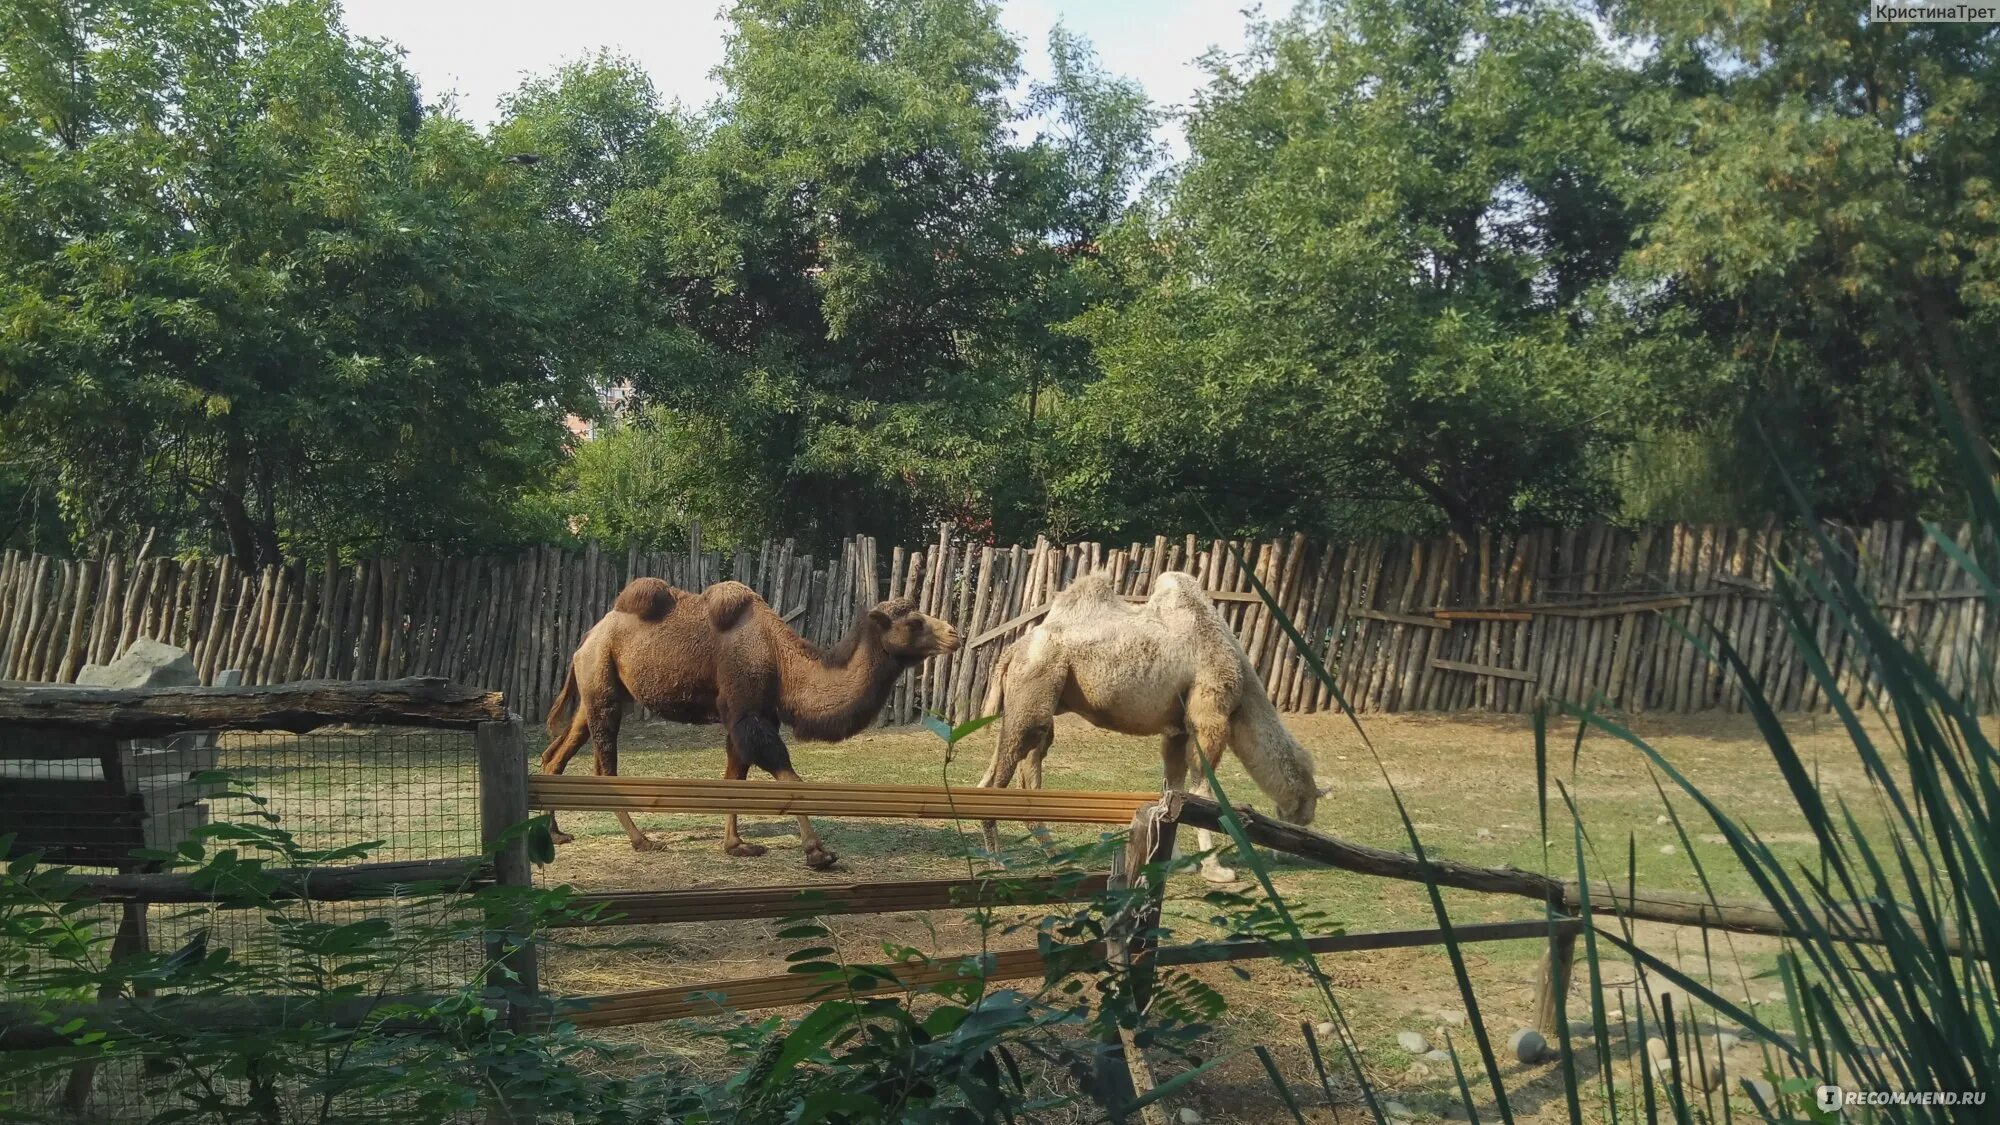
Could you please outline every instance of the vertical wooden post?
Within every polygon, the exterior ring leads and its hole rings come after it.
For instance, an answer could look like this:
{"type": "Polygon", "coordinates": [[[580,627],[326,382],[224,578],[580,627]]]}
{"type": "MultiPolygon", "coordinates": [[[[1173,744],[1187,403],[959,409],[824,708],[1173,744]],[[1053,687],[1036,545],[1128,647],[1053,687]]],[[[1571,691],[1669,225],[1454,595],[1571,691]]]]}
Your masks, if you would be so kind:
{"type": "MultiPolygon", "coordinates": [[[[1127,974],[1134,1009],[1142,1014],[1149,1005],[1155,971],[1151,956],[1166,886],[1166,876],[1155,867],[1150,873],[1146,869],[1173,856],[1179,804],[1170,793],[1159,802],[1137,810],[1133,816],[1127,848],[1112,872],[1110,887],[1128,888],[1137,877],[1146,879],[1146,899],[1115,917],[1107,927],[1109,961],[1127,974]]],[[[1153,1076],[1132,1028],[1120,1027],[1115,1045],[1109,1038],[1101,1045],[1095,1068],[1098,1100],[1110,1110],[1115,1120],[1124,1121],[1123,1105],[1155,1088],[1153,1076]]],[[[1155,1102],[1139,1111],[1144,1125],[1166,1125],[1165,1109],[1155,1102]]]]}
{"type": "MultiPolygon", "coordinates": [[[[506,721],[481,723],[474,731],[479,773],[482,844],[492,856],[496,885],[524,888],[532,884],[532,873],[525,839],[517,835],[502,842],[503,836],[531,818],[527,789],[527,750],[520,718],[511,715],[506,721]]],[[[540,994],[536,950],[518,927],[491,932],[487,940],[488,958],[493,962],[487,977],[488,988],[508,1000],[508,1023],[518,1031],[529,1027],[540,994]]],[[[536,1119],[532,1105],[505,1100],[489,1106],[488,1121],[517,1125],[536,1119]]]]}
{"type": "MultiPolygon", "coordinates": [[[[504,886],[529,886],[533,880],[525,839],[518,836],[495,848],[501,837],[531,817],[527,792],[527,751],[521,719],[513,716],[504,721],[480,723],[474,734],[479,766],[482,839],[485,848],[493,850],[495,883],[504,886]]],[[[488,945],[496,954],[505,951],[500,965],[496,965],[489,983],[531,999],[538,994],[538,965],[532,945],[513,945],[522,935],[509,932],[494,935],[488,945]],[[510,981],[505,970],[513,970],[514,978],[510,981]]]]}
{"type": "MultiPolygon", "coordinates": [[[[1562,998],[1566,996],[1572,977],[1578,935],[1573,925],[1559,930],[1551,937],[1542,957],[1539,970],[1536,1004],[1536,1025],[1550,1044],[1557,1044],[1562,1030],[1562,998]]],[[[1557,906],[1557,922],[1571,921],[1557,906]]]]}

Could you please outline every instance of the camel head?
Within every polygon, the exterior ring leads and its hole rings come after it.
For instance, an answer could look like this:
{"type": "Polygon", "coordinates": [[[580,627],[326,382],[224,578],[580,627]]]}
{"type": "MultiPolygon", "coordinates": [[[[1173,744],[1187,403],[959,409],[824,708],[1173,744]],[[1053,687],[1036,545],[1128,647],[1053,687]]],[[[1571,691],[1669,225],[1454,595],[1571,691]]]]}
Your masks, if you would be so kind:
{"type": "Polygon", "coordinates": [[[912,664],[933,655],[953,652],[960,647],[962,639],[957,629],[947,622],[918,611],[910,598],[896,598],[881,602],[870,610],[869,616],[879,630],[884,651],[903,662],[912,664]]]}
{"type": "Polygon", "coordinates": [[[1331,785],[1318,787],[1307,785],[1299,797],[1278,802],[1277,817],[1288,823],[1304,827],[1310,826],[1316,817],[1318,801],[1331,792],[1331,785]]]}

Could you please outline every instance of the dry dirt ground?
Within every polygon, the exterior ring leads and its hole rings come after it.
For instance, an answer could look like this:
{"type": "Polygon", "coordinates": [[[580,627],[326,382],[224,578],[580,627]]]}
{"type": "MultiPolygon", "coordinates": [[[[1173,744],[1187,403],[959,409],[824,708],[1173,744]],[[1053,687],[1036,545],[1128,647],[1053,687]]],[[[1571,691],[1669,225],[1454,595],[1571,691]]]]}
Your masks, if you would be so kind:
{"type": "MultiPolygon", "coordinates": [[[[1315,827],[1372,845],[1409,850],[1389,785],[1398,791],[1427,850],[1440,857],[1575,875],[1572,823],[1551,785],[1547,853],[1540,830],[1534,735],[1526,718],[1393,716],[1364,719],[1381,765],[1342,715],[1287,717],[1331,792],[1315,827]]],[[[978,825],[898,821],[819,821],[819,829],[842,859],[833,872],[806,871],[790,820],[745,818],[745,835],[771,849],[758,859],[722,855],[719,817],[662,815],[638,818],[668,849],[635,854],[609,814],[567,814],[563,825],[578,836],[539,877],[585,889],[628,890],[950,877],[966,873],[966,849],[978,846],[978,825]]],[[[1597,731],[1577,744],[1573,724],[1549,730],[1550,775],[1568,787],[1581,810],[1591,874],[1657,887],[1701,889],[1691,858],[1701,863],[1718,896],[1745,894],[1752,888],[1713,825],[1662,777],[1687,839],[1666,818],[1654,771],[1638,750],[1597,731]]],[[[1449,1063],[1424,1062],[1397,1045],[1398,1032],[1419,1031],[1436,1047],[1459,1047],[1483,1117],[1492,1107],[1445,949],[1428,947],[1321,957],[1360,1048],[1359,1063],[1374,1088],[1426,1120],[1454,1113],[1457,1085],[1449,1063]]],[[[1214,1123],[1288,1118],[1251,1046],[1267,1045],[1311,1121],[1334,1121],[1299,1027],[1331,1018],[1303,970],[1266,961],[1242,963],[1247,980],[1220,966],[1196,971],[1230,1001],[1211,1048],[1230,1057],[1171,1103],[1214,1123]]],[[[742,921],[569,931],[581,944],[548,953],[542,983],[555,994],[591,994],[782,973],[789,948],[776,922],[742,921]]],[[[1816,853],[1761,738],[1741,716],[1635,718],[1631,727],[1701,788],[1781,851],[1809,864],[1816,853]]],[[[1521,1066],[1505,1051],[1508,1033],[1532,1023],[1539,940],[1522,940],[1465,946],[1465,963],[1516,1115],[1526,1120],[1567,1118],[1558,1062],[1521,1066]]],[[[940,739],[920,727],[873,731],[839,745],[793,745],[796,766],[807,780],[974,785],[994,742],[991,730],[972,736],[947,764],[940,739]]],[[[1350,933],[1434,926],[1424,887],[1273,859],[1275,886],[1290,904],[1350,933]]],[[[1773,977],[1776,941],[1666,926],[1640,924],[1639,942],[1782,1026],[1773,977]]],[[[1160,770],[1153,741],[1103,733],[1065,717],[1046,766],[1049,789],[1156,789],[1160,770]]],[[[980,948],[979,932],[955,911],[827,919],[847,959],[879,960],[884,942],[950,955],[980,948]]],[[[638,721],[627,725],[620,771],[628,775],[719,777],[723,758],[717,730],[638,721]]],[[[1873,805],[1850,745],[1833,722],[1801,718],[1788,721],[1793,740],[1818,765],[1821,788],[1873,805]]],[[[671,1024],[601,1032],[702,1069],[721,1065],[714,1044],[671,1024]]],[[[1214,935],[1204,885],[1190,873],[1173,881],[1164,919],[1181,942],[1214,935]]],[[[1539,919],[1536,902],[1447,890],[1444,900],[1454,923],[1539,919]]],[[[1634,966],[1607,947],[1600,965],[1611,1008],[1633,1011],[1634,966]]],[[[1338,1119],[1358,1120],[1359,1091],[1345,1060],[1332,1060],[1338,1119]]],[[[1270,807],[1233,763],[1220,776],[1237,802],[1270,807]]],[[[1627,1097],[1635,1042],[1613,1025],[1613,1052],[1627,1097]]],[[[1745,1045],[1726,1056],[1732,1075],[1761,1070],[1757,1048],[1745,1045]]],[[[1570,1011],[1588,1015],[1588,976],[1580,962],[1570,1011]]],[[[1586,1116],[1605,1116],[1608,1108],[1587,1082],[1586,1116]]],[[[995,936],[994,948],[1032,945],[1032,935],[995,936]]],[[[1062,838],[1082,842],[1096,830],[1058,830],[1062,838]]],[[[1577,1058],[1587,1076],[1597,1065],[1587,1046],[1577,1058]]]]}

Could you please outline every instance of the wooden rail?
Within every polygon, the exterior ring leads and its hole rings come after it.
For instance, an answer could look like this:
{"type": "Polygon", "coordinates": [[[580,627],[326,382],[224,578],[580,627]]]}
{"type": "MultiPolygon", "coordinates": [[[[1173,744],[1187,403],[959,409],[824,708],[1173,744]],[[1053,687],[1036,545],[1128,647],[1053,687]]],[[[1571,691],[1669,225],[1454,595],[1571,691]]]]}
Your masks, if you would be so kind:
{"type": "MultiPolygon", "coordinates": [[[[1240,805],[1236,810],[1251,841],[1289,854],[1357,873],[1468,890],[1520,896],[1567,910],[1579,909],[1587,896],[1593,911],[1673,924],[1775,936],[1794,936],[1780,914],[1760,899],[1713,899],[1701,894],[1640,887],[1629,889],[1609,881],[1593,881],[1586,894],[1575,880],[1556,878],[1511,867],[1483,867],[1439,858],[1421,862],[1412,855],[1362,844],[1280,821],[1240,805]]],[[[1185,824],[1219,831],[1222,827],[1215,802],[1188,794],[1170,794],[1165,798],[1174,815],[1185,824]]],[[[1884,938],[1866,923],[1866,911],[1854,910],[1849,924],[1822,920],[1839,940],[1880,945],[1884,938]]],[[[1948,932],[1944,937],[1952,952],[1965,952],[1957,933],[1948,932]]]]}
{"type": "Polygon", "coordinates": [[[1161,800],[1158,793],[1105,791],[1023,790],[805,782],[744,781],[536,774],[527,780],[530,807],[555,811],[636,811],[922,819],[1006,820],[1126,825],[1138,808],[1161,800]]]}
{"type": "MultiPolygon", "coordinates": [[[[847,993],[847,989],[817,974],[785,974],[675,985],[557,1002],[557,1012],[580,1027],[605,1027],[713,1015],[729,1010],[744,1011],[800,1005],[847,993]]],[[[854,986],[855,996],[887,995],[967,977],[1003,981],[1042,977],[1048,972],[1048,962],[1037,950],[1011,950],[987,954],[983,967],[978,954],[917,965],[887,967],[897,978],[894,983],[880,981],[854,986]]],[[[1277,957],[1284,949],[1277,943],[1246,941],[1160,947],[1147,954],[1156,966],[1181,966],[1277,957]]],[[[1442,944],[1442,930],[1422,929],[1308,937],[1304,947],[1315,953],[1338,953],[1442,944]]],[[[1546,920],[1455,926],[1454,937],[1464,943],[1548,938],[1549,924],[1546,920]]],[[[1102,942],[1061,948],[1064,954],[1075,954],[1080,963],[1099,961],[1105,956],[1102,942]]],[[[1558,927],[1574,933],[1575,921],[1558,921],[1558,927]]]]}
{"type": "MultiPolygon", "coordinates": [[[[196,995],[118,999],[54,1007],[20,1003],[0,1004],[0,1051],[39,1050],[68,1046],[87,1030],[118,1032],[137,1036],[182,1035],[200,1032],[279,1030],[312,1026],[350,1028],[377,1021],[384,1030],[421,1033],[437,1029],[438,1023],[420,1013],[448,997],[433,994],[411,995],[371,995],[327,1001],[299,995],[235,996],[196,995]],[[60,1030],[74,1021],[82,1022],[66,1035],[60,1030]]],[[[488,998],[503,1013],[507,1011],[506,1001],[488,998]]]]}
{"type": "Polygon", "coordinates": [[[578,910],[602,907],[602,913],[587,922],[565,917],[560,926],[636,925],[780,918],[804,911],[830,916],[1008,905],[1028,905],[1089,900],[1105,890],[1108,878],[1102,874],[1038,877],[999,884],[989,880],[936,880],[712,888],[689,890],[579,893],[569,901],[578,910]]]}
{"type": "MultiPolygon", "coordinates": [[[[189,731],[242,730],[283,730],[301,734],[326,725],[361,724],[463,729],[507,718],[500,693],[456,684],[434,676],[386,681],[306,681],[267,686],[117,689],[64,686],[0,686],[0,727],[40,728],[66,735],[89,734],[124,739],[152,738],[189,731]]],[[[8,757],[35,757],[38,739],[34,731],[8,730],[2,749],[8,757]]]]}
{"type": "Polygon", "coordinates": [[[418,885],[479,886],[491,881],[491,870],[478,858],[387,862],[307,869],[271,869],[258,872],[275,885],[257,887],[254,896],[244,896],[247,887],[174,872],[97,875],[75,880],[75,897],[111,902],[177,903],[220,902],[227,907],[232,898],[245,898],[241,905],[256,905],[272,899],[311,899],[317,901],[349,901],[394,896],[418,885]]]}

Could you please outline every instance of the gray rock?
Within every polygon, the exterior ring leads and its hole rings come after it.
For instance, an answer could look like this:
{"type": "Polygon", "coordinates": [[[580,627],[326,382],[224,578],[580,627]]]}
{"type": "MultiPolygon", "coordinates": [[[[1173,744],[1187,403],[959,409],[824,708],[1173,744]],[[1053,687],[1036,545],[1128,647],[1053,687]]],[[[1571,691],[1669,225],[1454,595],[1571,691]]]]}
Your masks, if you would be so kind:
{"type": "Polygon", "coordinates": [[[1514,1032],[1509,1038],[1509,1047],[1519,1062],[1526,1064],[1532,1064],[1541,1060],[1549,1047],[1541,1032],[1531,1028],[1521,1028],[1514,1032]]]}
{"type": "Polygon", "coordinates": [[[1422,1034],[1412,1031],[1405,1031],[1398,1034],[1397,1041],[1401,1048],[1412,1055],[1423,1055],[1428,1053],[1431,1049],[1429,1042],[1422,1034]]]}
{"type": "Polygon", "coordinates": [[[1646,1043],[1646,1049],[1649,1056],[1656,1061],[1665,1062],[1669,1057],[1669,1047],[1666,1039],[1656,1036],[1651,1036],[1646,1043]]]}
{"type": "Polygon", "coordinates": [[[1323,1041],[1331,1041],[1337,1039],[1337,1029],[1333,1021],[1322,1021],[1314,1025],[1314,1033],[1317,1038],[1323,1041]]]}
{"type": "Polygon", "coordinates": [[[1738,1036],[1728,1032],[1720,1032],[1716,1038],[1716,1044],[1719,1051],[1725,1052],[1731,1050],[1740,1045],[1742,1041],[1738,1036]]]}
{"type": "Polygon", "coordinates": [[[108,665],[85,665],[78,674],[76,683],[81,686],[126,688],[200,686],[199,675],[189,653],[177,647],[143,637],[136,640],[118,657],[108,665]]]}
{"type": "Polygon", "coordinates": [[[1674,855],[1677,851],[1677,846],[1670,844],[1660,846],[1659,852],[1663,855],[1674,855]]]}
{"type": "Polygon", "coordinates": [[[1451,1052],[1440,1048],[1429,1051],[1424,1057],[1427,1061],[1442,1064],[1449,1064],[1452,1060],[1453,1056],[1451,1052]]]}
{"type": "Polygon", "coordinates": [[[1657,826],[1667,826],[1671,824],[1671,818],[1666,815],[1658,815],[1655,822],[1657,826]]]}
{"type": "Polygon", "coordinates": [[[1182,1125],[1201,1125],[1203,1118],[1199,1111],[1191,1107],[1184,1107],[1179,1110],[1178,1118],[1182,1125]]]}
{"type": "Polygon", "coordinates": [[[1399,1119],[1409,1119],[1414,1117],[1413,1110],[1401,1103],[1393,1100],[1383,1103],[1382,1110],[1387,1117],[1399,1119]]]}
{"type": "Polygon", "coordinates": [[[1588,1037],[1594,1035],[1594,1025],[1588,1020],[1569,1020],[1568,1025],[1569,1034],[1573,1037],[1588,1037]]]}
{"type": "Polygon", "coordinates": [[[1451,1026],[1462,1026],[1466,1021],[1466,1016],[1464,1012],[1456,1009],[1441,1009],[1436,1014],[1439,1021],[1443,1024],[1451,1026]]]}
{"type": "Polygon", "coordinates": [[[1491,841],[1494,837],[1493,833],[1490,829],[1482,828],[1477,830],[1476,836],[1479,841],[1491,841]]]}

